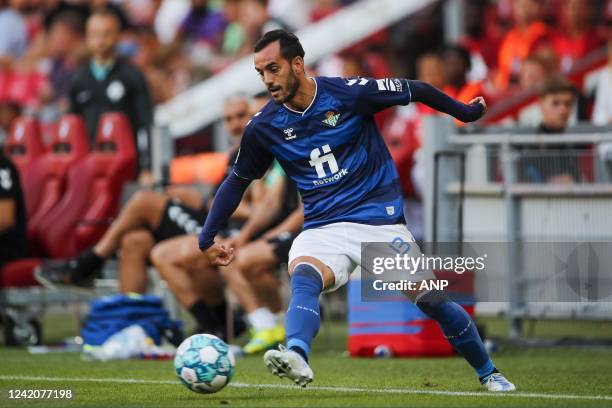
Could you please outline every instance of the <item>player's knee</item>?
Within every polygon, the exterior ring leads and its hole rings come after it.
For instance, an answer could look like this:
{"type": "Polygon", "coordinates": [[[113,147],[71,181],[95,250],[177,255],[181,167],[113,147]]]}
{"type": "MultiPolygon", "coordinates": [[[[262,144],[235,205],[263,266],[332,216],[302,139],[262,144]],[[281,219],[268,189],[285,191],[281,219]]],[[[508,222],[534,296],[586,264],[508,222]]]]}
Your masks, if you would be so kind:
{"type": "Polygon", "coordinates": [[[314,295],[318,296],[321,292],[323,288],[323,280],[321,272],[311,265],[306,263],[299,263],[294,268],[291,277],[291,288],[293,294],[301,293],[314,295]]]}
{"type": "Polygon", "coordinates": [[[151,248],[154,243],[153,239],[151,235],[148,231],[134,231],[124,235],[121,240],[120,246],[123,251],[136,252],[148,252],[151,248]]]}
{"type": "Polygon", "coordinates": [[[447,302],[449,302],[449,299],[445,292],[438,290],[432,290],[423,293],[418,296],[415,303],[423,313],[424,313],[429,317],[435,320],[439,320],[442,316],[442,306],[447,302]]]}
{"type": "Polygon", "coordinates": [[[238,270],[242,270],[248,268],[249,266],[248,259],[248,255],[247,251],[239,250],[235,253],[235,257],[233,261],[234,267],[234,268],[238,270]]]}
{"type": "Polygon", "coordinates": [[[150,206],[158,201],[163,198],[159,193],[149,190],[140,190],[134,193],[126,205],[132,208],[145,208],[150,206]]]}
{"type": "Polygon", "coordinates": [[[151,250],[150,257],[151,262],[156,266],[165,265],[169,261],[172,250],[166,244],[160,243],[162,244],[158,244],[151,250]]]}

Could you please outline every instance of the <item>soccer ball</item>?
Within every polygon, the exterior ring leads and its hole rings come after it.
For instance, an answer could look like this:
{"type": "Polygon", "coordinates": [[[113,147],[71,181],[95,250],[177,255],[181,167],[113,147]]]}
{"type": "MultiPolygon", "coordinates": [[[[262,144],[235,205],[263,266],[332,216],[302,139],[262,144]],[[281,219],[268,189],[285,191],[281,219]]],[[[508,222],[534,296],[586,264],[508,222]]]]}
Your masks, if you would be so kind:
{"type": "Polygon", "coordinates": [[[234,357],[228,346],[224,341],[213,335],[207,334],[196,334],[184,340],[177,349],[174,361],[174,367],[177,375],[181,382],[191,390],[200,393],[214,393],[225,387],[230,381],[234,373],[235,361],[234,357]]]}

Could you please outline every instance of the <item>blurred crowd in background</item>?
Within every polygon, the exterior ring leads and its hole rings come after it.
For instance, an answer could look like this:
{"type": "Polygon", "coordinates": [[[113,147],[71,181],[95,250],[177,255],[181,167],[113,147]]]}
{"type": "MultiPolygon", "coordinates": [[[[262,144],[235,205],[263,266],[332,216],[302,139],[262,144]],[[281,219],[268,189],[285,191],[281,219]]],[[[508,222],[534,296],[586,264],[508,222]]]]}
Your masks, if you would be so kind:
{"type": "MultiPolygon", "coordinates": [[[[44,124],[52,124],[61,114],[69,109],[68,94],[73,73],[88,56],[85,40],[87,16],[96,8],[107,8],[118,16],[122,30],[117,53],[129,59],[145,76],[154,104],[161,103],[225,68],[233,62],[251,52],[254,42],[266,31],[280,27],[296,31],[330,15],[355,1],[328,0],[0,0],[0,133],[5,135],[12,120],[20,114],[34,114],[44,124]]],[[[423,79],[465,102],[477,95],[485,95],[492,105],[514,93],[539,88],[554,75],[569,75],[585,57],[609,44],[612,31],[612,0],[465,0],[463,10],[465,35],[454,44],[444,43],[443,2],[438,2],[338,54],[319,61],[307,61],[314,74],[333,76],[396,76],[423,79]]],[[[607,125],[612,119],[612,75],[608,74],[591,95],[581,95],[575,119],[607,125]]],[[[405,133],[400,126],[413,126],[413,122],[381,120],[389,133],[405,133]]],[[[609,61],[612,68],[612,45],[609,45],[609,61]]],[[[402,117],[414,115],[415,110],[407,110],[402,117]]]]}

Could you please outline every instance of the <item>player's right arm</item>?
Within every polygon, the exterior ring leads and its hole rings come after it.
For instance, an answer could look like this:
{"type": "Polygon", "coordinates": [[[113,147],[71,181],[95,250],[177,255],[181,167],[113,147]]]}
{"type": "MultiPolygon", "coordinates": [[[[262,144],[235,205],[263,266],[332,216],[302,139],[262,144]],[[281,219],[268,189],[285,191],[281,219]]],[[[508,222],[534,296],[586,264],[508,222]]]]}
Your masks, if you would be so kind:
{"type": "Polygon", "coordinates": [[[215,244],[214,239],[219,231],[238,207],[244,193],[253,179],[261,178],[272,162],[274,156],[258,141],[252,124],[246,128],[242,139],[239,153],[232,172],[224,181],[218,190],[205,223],[198,237],[199,247],[214,265],[227,265],[233,260],[233,250],[220,244],[215,244]]]}

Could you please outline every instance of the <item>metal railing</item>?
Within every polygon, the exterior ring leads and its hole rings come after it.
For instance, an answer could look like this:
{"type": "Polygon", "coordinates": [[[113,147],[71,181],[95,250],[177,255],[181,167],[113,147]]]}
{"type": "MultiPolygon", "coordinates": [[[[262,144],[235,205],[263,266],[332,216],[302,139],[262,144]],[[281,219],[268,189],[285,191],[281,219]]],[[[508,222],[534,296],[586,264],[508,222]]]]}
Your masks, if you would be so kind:
{"type": "MultiPolygon", "coordinates": [[[[424,205],[426,216],[426,241],[443,242],[490,242],[518,243],[508,247],[510,251],[503,266],[495,278],[505,282],[505,298],[496,305],[488,299],[480,310],[495,312],[505,311],[511,320],[510,337],[520,337],[522,320],[528,316],[555,317],[612,318],[612,297],[594,302],[576,296],[576,301],[570,297],[555,302],[554,296],[535,303],[527,286],[534,282],[545,281],[552,272],[539,270],[524,252],[524,243],[587,242],[612,241],[612,222],[609,215],[612,209],[612,129],[589,129],[585,132],[569,132],[565,134],[542,134],[516,129],[511,132],[484,134],[459,134],[445,118],[431,117],[424,120],[423,146],[426,173],[424,205]]],[[[484,280],[492,278],[480,276],[484,280]]]]}

